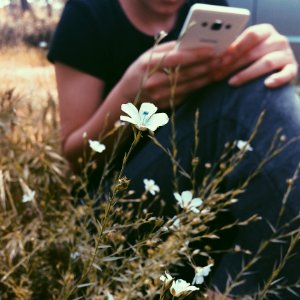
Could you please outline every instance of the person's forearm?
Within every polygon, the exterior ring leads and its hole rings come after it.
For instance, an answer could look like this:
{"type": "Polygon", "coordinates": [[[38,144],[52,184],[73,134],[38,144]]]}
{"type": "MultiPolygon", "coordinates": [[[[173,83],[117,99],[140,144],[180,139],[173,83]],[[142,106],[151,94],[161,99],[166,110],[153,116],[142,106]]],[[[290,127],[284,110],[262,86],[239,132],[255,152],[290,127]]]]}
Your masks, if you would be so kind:
{"type": "Polygon", "coordinates": [[[101,141],[106,146],[106,150],[99,155],[99,165],[101,166],[112,152],[116,138],[116,132],[108,137],[104,139],[101,138],[106,136],[110,131],[114,129],[115,123],[120,119],[121,109],[121,104],[131,101],[133,99],[125,99],[122,94],[118,84],[111,92],[88,121],[69,135],[64,141],[62,145],[62,150],[64,155],[70,163],[73,170],[78,172],[81,168],[79,160],[84,154],[88,156],[90,152],[88,145],[84,140],[98,140],[100,137],[101,141]]]}

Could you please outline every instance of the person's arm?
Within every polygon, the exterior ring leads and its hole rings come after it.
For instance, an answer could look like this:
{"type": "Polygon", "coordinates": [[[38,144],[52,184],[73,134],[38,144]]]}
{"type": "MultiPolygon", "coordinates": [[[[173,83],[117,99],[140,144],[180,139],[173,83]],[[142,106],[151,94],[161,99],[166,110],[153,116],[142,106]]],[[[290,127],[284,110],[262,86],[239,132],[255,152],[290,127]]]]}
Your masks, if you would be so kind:
{"type": "MultiPolygon", "coordinates": [[[[55,63],[55,68],[59,101],[60,120],[61,128],[61,137],[62,151],[74,170],[79,170],[78,162],[78,158],[82,156],[83,152],[89,150],[84,148],[84,141],[83,136],[85,133],[88,139],[98,139],[101,129],[105,127],[110,128],[114,127],[114,122],[119,116],[121,103],[125,101],[116,92],[111,96],[111,100],[104,105],[100,105],[105,85],[103,81],[97,78],[60,63],[55,63]]],[[[109,140],[106,141],[108,150],[110,150],[109,140]]]]}
{"type": "Polygon", "coordinates": [[[297,77],[298,69],[298,65],[290,45],[286,37],[277,32],[275,28],[269,24],[259,24],[247,28],[238,38],[222,58],[222,62],[221,66],[215,75],[217,80],[224,78],[233,73],[229,81],[232,86],[239,86],[262,75],[273,72],[265,81],[266,86],[272,88],[278,87],[292,81],[297,77]]]}

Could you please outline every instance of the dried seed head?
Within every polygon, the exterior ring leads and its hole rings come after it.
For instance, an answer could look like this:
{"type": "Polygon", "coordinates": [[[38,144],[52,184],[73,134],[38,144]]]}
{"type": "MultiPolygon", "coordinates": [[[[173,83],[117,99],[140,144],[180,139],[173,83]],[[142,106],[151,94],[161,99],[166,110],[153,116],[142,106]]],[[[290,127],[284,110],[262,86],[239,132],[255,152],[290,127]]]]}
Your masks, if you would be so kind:
{"type": "Polygon", "coordinates": [[[196,167],[199,163],[200,162],[199,157],[196,157],[192,159],[192,166],[196,167]]]}
{"type": "Polygon", "coordinates": [[[280,141],[283,142],[287,141],[286,140],[286,136],[285,135],[281,135],[280,137],[280,141]]]}
{"type": "Polygon", "coordinates": [[[205,168],[210,169],[212,167],[211,163],[205,163],[205,168]]]}
{"type": "Polygon", "coordinates": [[[130,183],[130,180],[125,176],[121,178],[120,178],[117,183],[116,188],[117,191],[123,191],[127,189],[130,183]]]}
{"type": "Polygon", "coordinates": [[[220,165],[220,169],[223,170],[227,169],[226,168],[226,164],[225,163],[221,163],[220,165]]]}

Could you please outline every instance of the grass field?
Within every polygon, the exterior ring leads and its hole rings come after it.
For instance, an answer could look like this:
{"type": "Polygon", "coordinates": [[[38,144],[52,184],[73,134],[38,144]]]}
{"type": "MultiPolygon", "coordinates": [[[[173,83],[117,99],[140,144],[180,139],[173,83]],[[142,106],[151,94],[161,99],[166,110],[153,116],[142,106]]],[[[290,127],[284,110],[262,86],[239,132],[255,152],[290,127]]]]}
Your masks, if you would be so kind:
{"type": "MultiPolygon", "coordinates": [[[[15,89],[16,91],[32,101],[32,97],[37,100],[37,99],[41,98],[41,102],[46,99],[49,93],[56,98],[56,89],[53,66],[46,60],[46,51],[36,48],[28,48],[24,46],[17,47],[0,50],[0,66],[1,64],[0,75],[1,89],[15,89]]],[[[40,104],[39,101],[35,101],[36,106],[40,104]]]]}
{"type": "MultiPolygon", "coordinates": [[[[175,203],[176,216],[171,218],[150,213],[155,200],[164,209],[167,199],[160,199],[159,193],[152,196],[146,188],[143,194],[134,199],[128,187],[128,179],[118,173],[108,192],[103,180],[94,195],[87,192],[87,174],[96,164],[93,155],[86,161],[80,177],[72,174],[60,153],[58,103],[53,65],[46,60],[46,50],[35,47],[29,47],[21,44],[0,49],[0,278],[0,300],[58,300],[77,299],[106,300],[133,300],[176,299],[170,294],[170,286],[175,280],[161,282],[160,276],[181,266],[187,266],[201,279],[207,275],[213,265],[213,251],[207,243],[218,240],[218,235],[234,226],[245,226],[260,219],[255,215],[241,223],[229,224],[224,228],[210,228],[211,223],[219,212],[227,209],[247,187],[247,180],[234,190],[221,192],[219,187],[224,179],[239,163],[245,155],[246,148],[238,150],[235,143],[226,145],[224,153],[216,165],[206,164],[205,177],[199,186],[193,182],[195,196],[203,199],[201,206],[191,208],[175,203]],[[206,246],[200,249],[188,246],[196,240],[206,246]],[[95,214],[95,200],[103,199],[95,214]],[[80,199],[80,205],[74,205],[75,201],[80,199]],[[206,264],[205,275],[201,271],[206,264]]],[[[272,271],[270,277],[260,289],[240,299],[255,299],[266,300],[265,295],[285,288],[278,279],[280,269],[291,256],[286,252],[272,271]]],[[[242,282],[253,264],[260,263],[260,251],[249,257],[237,278],[227,278],[227,297],[238,283],[242,282]]],[[[292,248],[300,235],[300,229],[289,234],[279,228],[274,234],[274,238],[287,237],[292,248]]],[[[229,300],[224,295],[207,295],[207,287],[201,284],[197,299],[229,300]]],[[[250,253],[237,246],[227,251],[250,253]]],[[[193,157],[191,164],[197,168],[199,157],[193,157]]],[[[171,157],[175,170],[179,166],[175,157],[171,157]]],[[[291,289],[300,285],[300,280],[293,286],[287,286],[291,289]]],[[[194,174],[188,174],[190,180],[195,180],[194,174]]],[[[263,241],[266,248],[270,241],[263,241]]],[[[176,278],[181,277],[174,271],[176,278]]]]}

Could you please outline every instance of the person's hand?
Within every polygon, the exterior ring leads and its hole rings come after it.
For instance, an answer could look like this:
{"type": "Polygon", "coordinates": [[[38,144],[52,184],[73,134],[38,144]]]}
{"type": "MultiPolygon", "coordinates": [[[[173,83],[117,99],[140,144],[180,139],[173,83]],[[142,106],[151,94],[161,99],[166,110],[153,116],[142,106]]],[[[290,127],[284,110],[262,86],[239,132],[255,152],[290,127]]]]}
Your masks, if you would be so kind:
{"type": "Polygon", "coordinates": [[[252,26],[246,29],[220,58],[215,64],[220,64],[215,71],[215,79],[219,80],[224,78],[233,73],[228,82],[234,86],[239,86],[260,76],[273,72],[265,81],[265,85],[270,88],[275,88],[290,82],[297,77],[298,67],[294,54],[286,37],[277,32],[273,26],[269,24],[262,24],[252,26]]]}
{"type": "Polygon", "coordinates": [[[152,102],[161,109],[170,107],[170,97],[174,91],[173,105],[177,105],[185,99],[186,95],[208,84],[213,81],[210,64],[213,56],[213,51],[207,48],[188,50],[178,50],[175,46],[175,42],[171,42],[159,45],[142,54],[127,70],[118,84],[118,88],[122,90],[123,97],[131,101],[135,98],[138,92],[142,89],[141,100],[148,100],[152,102]]]}

